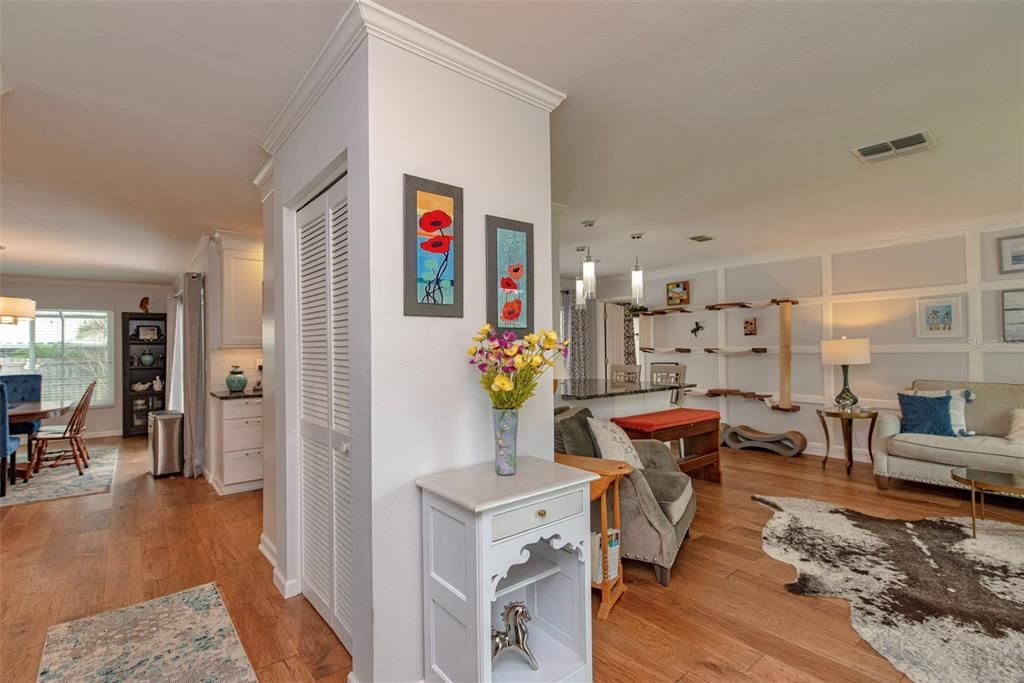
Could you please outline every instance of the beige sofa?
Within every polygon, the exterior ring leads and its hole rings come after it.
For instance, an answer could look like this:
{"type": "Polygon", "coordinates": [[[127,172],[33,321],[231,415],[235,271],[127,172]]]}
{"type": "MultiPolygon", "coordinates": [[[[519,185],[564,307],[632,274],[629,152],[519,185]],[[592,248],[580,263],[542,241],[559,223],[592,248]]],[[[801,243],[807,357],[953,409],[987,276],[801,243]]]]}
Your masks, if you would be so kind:
{"type": "Polygon", "coordinates": [[[964,488],[949,477],[951,469],[957,467],[971,467],[996,471],[1024,473],[1024,444],[1012,443],[1005,438],[1010,428],[1011,410],[1024,405],[1024,384],[987,383],[937,380],[914,380],[913,389],[920,390],[971,389],[977,397],[966,405],[966,422],[968,430],[976,432],[974,437],[953,437],[900,433],[900,419],[894,415],[880,415],[875,438],[882,447],[875,455],[874,470],[878,488],[887,489],[892,478],[964,488]]]}

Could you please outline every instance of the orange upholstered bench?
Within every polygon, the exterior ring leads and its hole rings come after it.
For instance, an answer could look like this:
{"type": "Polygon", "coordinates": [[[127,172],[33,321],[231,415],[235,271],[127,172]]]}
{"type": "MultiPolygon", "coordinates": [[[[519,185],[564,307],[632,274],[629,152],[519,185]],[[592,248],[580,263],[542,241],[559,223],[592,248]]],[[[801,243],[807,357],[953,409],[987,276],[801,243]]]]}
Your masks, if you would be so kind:
{"type": "Polygon", "coordinates": [[[674,451],[682,441],[682,452],[678,460],[680,470],[694,477],[721,482],[721,473],[719,459],[719,425],[720,415],[717,411],[680,408],[629,416],[612,418],[612,422],[620,426],[631,439],[652,439],[672,443],[674,451]]]}

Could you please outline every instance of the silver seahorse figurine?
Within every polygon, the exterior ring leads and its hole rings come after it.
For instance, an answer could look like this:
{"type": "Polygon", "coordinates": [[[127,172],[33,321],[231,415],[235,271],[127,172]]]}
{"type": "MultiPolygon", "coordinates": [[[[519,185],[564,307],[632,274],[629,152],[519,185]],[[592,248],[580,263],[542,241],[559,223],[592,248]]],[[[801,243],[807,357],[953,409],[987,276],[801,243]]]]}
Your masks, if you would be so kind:
{"type": "Polygon", "coordinates": [[[509,652],[515,652],[524,658],[533,670],[537,670],[539,667],[528,646],[528,632],[526,624],[531,619],[524,601],[514,601],[505,606],[503,614],[504,630],[500,632],[492,626],[491,630],[492,650],[492,662],[496,662],[500,657],[509,652]]]}

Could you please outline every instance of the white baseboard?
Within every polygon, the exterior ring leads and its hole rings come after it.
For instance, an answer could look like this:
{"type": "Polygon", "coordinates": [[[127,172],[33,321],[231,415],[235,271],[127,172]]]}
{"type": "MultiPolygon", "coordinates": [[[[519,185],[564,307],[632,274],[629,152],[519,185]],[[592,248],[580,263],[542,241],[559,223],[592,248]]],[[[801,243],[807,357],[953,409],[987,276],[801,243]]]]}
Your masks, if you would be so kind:
{"type": "Polygon", "coordinates": [[[276,569],[277,565],[276,555],[277,553],[276,545],[267,538],[265,534],[261,534],[260,541],[258,548],[274,569],[276,569]]]}
{"type": "Polygon", "coordinates": [[[293,597],[299,594],[299,581],[296,579],[288,579],[275,567],[273,574],[273,582],[283,597],[288,598],[293,597]]]}
{"type": "Polygon", "coordinates": [[[225,485],[211,475],[208,471],[204,471],[204,476],[217,493],[222,496],[260,489],[264,488],[262,480],[258,480],[236,484],[225,485]]]}

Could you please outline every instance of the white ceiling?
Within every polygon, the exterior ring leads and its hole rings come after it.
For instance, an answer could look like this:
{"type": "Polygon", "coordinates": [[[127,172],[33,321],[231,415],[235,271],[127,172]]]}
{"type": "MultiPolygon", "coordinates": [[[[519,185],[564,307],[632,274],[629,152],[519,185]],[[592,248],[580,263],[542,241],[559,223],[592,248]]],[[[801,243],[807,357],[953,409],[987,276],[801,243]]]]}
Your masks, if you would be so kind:
{"type": "Polygon", "coordinates": [[[96,1],[48,2],[4,0],[0,8],[0,44],[4,69],[14,90],[2,96],[2,215],[3,273],[12,274],[167,283],[186,266],[200,236],[219,230],[261,232],[259,194],[249,179],[265,157],[258,142],[329,36],[348,3],[344,2],[114,2],[96,1]]]}
{"type": "Polygon", "coordinates": [[[569,94],[552,118],[553,200],[567,206],[559,213],[561,272],[571,275],[577,268],[576,244],[591,244],[601,274],[626,273],[637,253],[648,270],[799,246],[809,241],[872,236],[939,226],[1024,210],[1024,2],[477,2],[388,0],[386,5],[569,94]],[[930,128],[939,142],[939,150],[870,166],[860,165],[848,149],[930,128]],[[700,246],[685,239],[704,232],[717,238],[700,246]],[[579,225],[587,217],[598,223],[586,233],[579,225]],[[632,232],[646,233],[641,243],[629,241],[632,232]]]}
{"type": "MultiPolygon", "coordinates": [[[[649,270],[853,235],[889,234],[1024,210],[1024,3],[890,2],[485,2],[454,0],[384,0],[386,5],[570,95],[552,118],[553,199],[567,208],[558,212],[563,273],[575,271],[577,244],[591,244],[603,274],[625,273],[637,253],[649,270]],[[847,149],[928,128],[940,144],[934,152],[869,166],[858,164],[847,149]],[[684,238],[703,232],[716,240],[699,246],[684,238]],[[586,217],[598,222],[586,235],[578,224],[586,217]],[[628,239],[633,231],[647,234],[639,244],[628,239]]],[[[342,15],[348,1],[48,2],[2,0],[0,34],[3,66],[15,90],[2,97],[2,213],[3,273],[166,282],[185,265],[199,235],[217,230],[260,231],[259,202],[249,178],[264,156],[257,143],[342,15]]]]}

